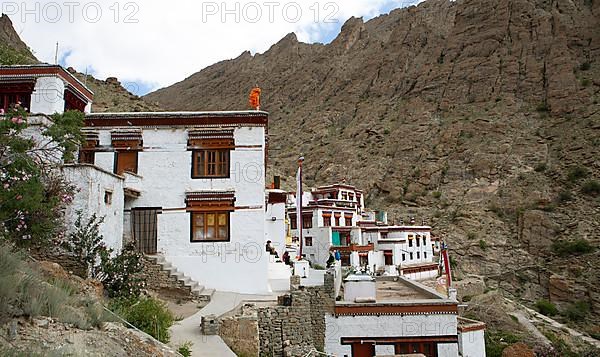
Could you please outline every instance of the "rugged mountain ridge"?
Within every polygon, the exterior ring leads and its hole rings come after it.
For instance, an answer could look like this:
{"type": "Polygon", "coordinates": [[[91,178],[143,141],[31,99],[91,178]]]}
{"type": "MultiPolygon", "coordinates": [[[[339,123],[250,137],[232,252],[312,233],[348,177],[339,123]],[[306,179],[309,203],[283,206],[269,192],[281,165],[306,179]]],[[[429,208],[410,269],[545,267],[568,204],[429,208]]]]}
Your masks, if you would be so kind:
{"type": "MultiPolygon", "coordinates": [[[[353,18],[345,23],[338,37],[328,45],[300,43],[293,34],[289,34],[263,54],[242,53],[238,58],[217,63],[172,86],[157,91],[144,97],[173,110],[222,110],[247,108],[247,94],[256,82],[263,90],[263,108],[270,112],[270,173],[293,177],[296,156],[304,153],[307,184],[325,184],[344,179],[368,191],[369,206],[388,209],[394,222],[414,214],[434,225],[436,232],[449,241],[459,277],[470,274],[484,275],[488,287],[499,288],[530,303],[545,297],[562,306],[584,301],[596,312],[600,311],[600,290],[593,282],[599,281],[598,250],[585,254],[559,254],[555,243],[582,240],[597,248],[600,242],[600,212],[597,183],[600,178],[600,104],[600,2],[585,0],[503,0],[429,0],[416,7],[398,9],[369,21],[353,18]]],[[[597,319],[597,314],[588,314],[589,319],[597,319]]]]}
{"type": "Polygon", "coordinates": [[[13,26],[12,22],[8,16],[4,14],[0,15],[0,63],[5,64],[31,64],[39,62],[32,53],[28,46],[22,41],[13,26]]]}

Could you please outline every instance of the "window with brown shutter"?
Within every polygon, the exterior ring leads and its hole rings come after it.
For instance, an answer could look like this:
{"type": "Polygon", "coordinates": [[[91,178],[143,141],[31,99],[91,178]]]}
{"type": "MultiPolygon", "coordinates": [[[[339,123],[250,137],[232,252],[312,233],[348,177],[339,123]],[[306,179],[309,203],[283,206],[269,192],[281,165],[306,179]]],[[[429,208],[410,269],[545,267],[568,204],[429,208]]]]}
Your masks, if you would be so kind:
{"type": "Polygon", "coordinates": [[[215,130],[204,129],[200,130],[193,130],[188,133],[188,150],[192,150],[192,163],[191,178],[226,178],[230,177],[230,151],[235,149],[234,133],[233,129],[221,130],[215,130]]]}
{"type": "Polygon", "coordinates": [[[322,216],[323,218],[323,223],[324,227],[328,227],[331,226],[331,212],[323,212],[322,216]]]}
{"type": "Polygon", "coordinates": [[[138,168],[138,151],[117,151],[115,154],[115,174],[121,174],[125,171],[135,173],[137,174],[138,168]]]}
{"type": "Polygon", "coordinates": [[[294,229],[293,230],[297,229],[297,222],[296,215],[290,215],[289,218],[290,225],[290,229],[294,229]]]}
{"type": "Polygon", "coordinates": [[[93,151],[87,151],[81,150],[79,153],[79,163],[92,164],[96,163],[95,162],[95,152],[93,151]]]}
{"type": "Polygon", "coordinates": [[[191,241],[229,241],[229,230],[230,212],[226,211],[215,211],[213,212],[191,212],[192,225],[191,230],[191,241]]]}
{"type": "Polygon", "coordinates": [[[309,214],[303,214],[302,219],[302,225],[304,229],[307,229],[312,228],[312,214],[308,215],[309,214]]]}
{"type": "Polygon", "coordinates": [[[216,192],[204,191],[202,192],[191,192],[186,194],[187,209],[190,213],[190,242],[197,242],[230,241],[230,213],[235,209],[234,206],[235,197],[233,192],[216,192]]]}
{"type": "Polygon", "coordinates": [[[341,213],[334,213],[335,222],[335,226],[340,226],[340,221],[341,213]]]}
{"type": "Polygon", "coordinates": [[[352,226],[352,219],[353,215],[350,213],[351,214],[346,214],[344,215],[345,221],[345,226],[352,226]]]}
{"type": "Polygon", "coordinates": [[[193,150],[192,173],[192,178],[226,178],[230,176],[230,168],[229,161],[230,153],[229,149],[221,149],[217,150],[193,150]]]}
{"type": "Polygon", "coordinates": [[[133,129],[129,130],[118,130],[111,132],[111,139],[112,145],[115,149],[115,157],[114,172],[117,174],[121,174],[126,171],[137,174],[138,172],[138,151],[143,151],[143,146],[142,133],[140,129],[133,129]]]}

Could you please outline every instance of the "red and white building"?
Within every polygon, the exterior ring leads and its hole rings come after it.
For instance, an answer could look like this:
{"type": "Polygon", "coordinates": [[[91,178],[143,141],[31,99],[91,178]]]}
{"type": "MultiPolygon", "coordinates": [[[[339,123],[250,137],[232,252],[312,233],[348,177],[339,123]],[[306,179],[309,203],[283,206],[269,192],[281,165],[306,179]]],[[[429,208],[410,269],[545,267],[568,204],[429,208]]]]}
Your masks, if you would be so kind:
{"type": "Polygon", "coordinates": [[[62,113],[67,110],[77,110],[88,113],[90,112],[93,99],[93,92],[89,89],[74,76],[62,67],[57,65],[41,64],[34,65],[0,66],[0,109],[6,110],[12,105],[19,103],[32,114],[42,114],[51,115],[57,113],[62,113]]]}
{"type": "MultiPolygon", "coordinates": [[[[416,280],[432,278],[438,274],[438,266],[433,253],[439,251],[431,234],[431,227],[423,225],[388,225],[386,212],[367,211],[364,204],[364,192],[344,183],[318,187],[303,194],[302,223],[303,253],[308,260],[315,264],[324,265],[333,251],[340,251],[342,266],[367,267],[371,272],[388,275],[403,275],[416,280]]],[[[296,219],[295,194],[290,194],[288,198],[288,213],[292,237],[298,239],[299,235],[296,219]]]]}
{"type": "Polygon", "coordinates": [[[484,323],[458,317],[458,301],[447,297],[424,285],[404,277],[385,277],[375,278],[363,275],[351,275],[344,280],[344,297],[335,303],[334,312],[325,316],[325,352],[331,355],[359,357],[388,356],[420,353],[428,357],[485,357],[484,323]]]}
{"type": "Polygon", "coordinates": [[[78,162],[62,166],[63,174],[78,188],[72,205],[67,211],[67,220],[73,223],[78,210],[106,218],[100,229],[106,244],[118,252],[126,240],[134,240],[140,250],[149,255],[160,255],[187,278],[210,291],[214,290],[264,294],[273,291],[272,282],[278,285],[277,290],[285,289],[283,282],[289,282],[290,270],[281,263],[275,263],[265,249],[266,240],[285,241],[285,192],[265,191],[268,113],[256,110],[242,111],[124,113],[89,113],[93,94],[69,72],[59,66],[49,65],[0,67],[0,98],[5,109],[18,103],[30,112],[28,123],[42,123],[26,135],[35,135],[52,124],[51,115],[73,109],[85,112],[85,143],[80,149],[78,162]],[[277,273],[276,282],[270,279],[270,271],[277,273]]]}

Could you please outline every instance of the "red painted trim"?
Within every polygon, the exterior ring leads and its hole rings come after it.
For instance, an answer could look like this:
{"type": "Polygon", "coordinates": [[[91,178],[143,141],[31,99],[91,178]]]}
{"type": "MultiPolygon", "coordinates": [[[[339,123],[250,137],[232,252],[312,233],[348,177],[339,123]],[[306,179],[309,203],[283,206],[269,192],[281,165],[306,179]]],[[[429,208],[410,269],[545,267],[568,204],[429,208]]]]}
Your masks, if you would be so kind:
{"type": "Polygon", "coordinates": [[[430,304],[408,305],[378,304],[374,305],[336,305],[334,309],[335,315],[351,315],[355,316],[360,315],[390,315],[413,314],[442,313],[449,314],[458,314],[458,304],[430,304]]]}
{"type": "Polygon", "coordinates": [[[55,66],[49,65],[51,66],[26,66],[4,67],[0,67],[0,76],[25,76],[30,75],[34,76],[55,75],[62,79],[80,92],[84,97],[92,102],[94,93],[82,84],[70,73],[60,66],[56,65],[55,66]]]}
{"type": "Polygon", "coordinates": [[[341,337],[341,344],[344,345],[358,343],[392,344],[401,343],[421,343],[425,342],[438,343],[454,343],[458,342],[458,337],[454,335],[444,335],[440,336],[425,336],[403,337],[341,337]]]}
{"type": "Polygon", "coordinates": [[[249,124],[266,126],[268,122],[268,114],[264,113],[248,114],[243,115],[229,114],[222,115],[217,113],[213,114],[209,113],[162,113],[159,112],[155,113],[150,113],[123,115],[106,115],[90,114],[86,116],[85,125],[89,127],[117,127],[140,126],[173,126],[230,125],[240,125],[249,124]]]}

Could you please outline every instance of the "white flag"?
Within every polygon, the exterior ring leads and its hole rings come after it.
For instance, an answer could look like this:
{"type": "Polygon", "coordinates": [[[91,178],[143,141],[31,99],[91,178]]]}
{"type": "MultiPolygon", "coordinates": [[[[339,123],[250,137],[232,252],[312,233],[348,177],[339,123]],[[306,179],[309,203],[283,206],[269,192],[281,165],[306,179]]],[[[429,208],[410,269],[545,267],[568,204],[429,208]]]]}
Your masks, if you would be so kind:
{"type": "MultiPolygon", "coordinates": [[[[301,171],[301,167],[299,167],[297,173],[296,178],[297,182],[296,195],[296,214],[297,226],[298,230],[302,229],[302,194],[303,196],[302,188],[301,171]]],[[[299,230],[299,232],[299,238],[301,235],[299,230]]]]}

